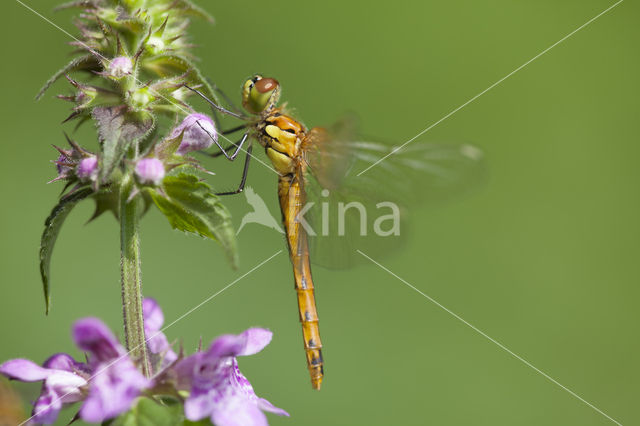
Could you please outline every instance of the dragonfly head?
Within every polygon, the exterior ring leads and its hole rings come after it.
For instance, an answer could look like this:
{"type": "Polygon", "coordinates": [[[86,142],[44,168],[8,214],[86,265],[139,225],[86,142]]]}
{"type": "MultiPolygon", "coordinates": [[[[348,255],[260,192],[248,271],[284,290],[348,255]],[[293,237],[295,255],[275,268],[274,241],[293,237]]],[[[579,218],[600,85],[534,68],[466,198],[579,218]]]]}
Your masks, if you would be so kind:
{"type": "Polygon", "coordinates": [[[280,86],[278,81],[272,78],[264,78],[260,75],[256,75],[244,83],[242,95],[242,102],[245,109],[249,112],[254,114],[258,114],[275,106],[280,96],[280,86]]]}

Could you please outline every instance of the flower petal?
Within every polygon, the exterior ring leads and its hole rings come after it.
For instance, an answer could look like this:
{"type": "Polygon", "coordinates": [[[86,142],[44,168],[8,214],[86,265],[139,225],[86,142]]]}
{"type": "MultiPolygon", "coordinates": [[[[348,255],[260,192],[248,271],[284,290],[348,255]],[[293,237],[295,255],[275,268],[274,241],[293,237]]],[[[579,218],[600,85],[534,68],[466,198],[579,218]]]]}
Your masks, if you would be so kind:
{"type": "Polygon", "coordinates": [[[42,387],[41,393],[34,405],[33,413],[35,422],[47,424],[54,423],[63,404],[72,403],[84,399],[84,394],[81,388],[87,385],[87,381],[82,377],[69,371],[50,369],[49,374],[42,387]]]}
{"type": "Polygon", "coordinates": [[[60,399],[62,403],[69,403],[78,401],[84,398],[80,388],[87,385],[87,381],[82,377],[76,374],[60,370],[53,370],[54,372],[44,381],[44,388],[53,391],[60,399]]]}
{"type": "Polygon", "coordinates": [[[173,351],[166,337],[162,332],[156,332],[151,334],[147,338],[147,345],[151,353],[155,355],[162,355],[166,362],[173,362],[177,359],[177,355],[173,351]],[[168,358],[171,361],[166,361],[168,358]]]}
{"type": "Polygon", "coordinates": [[[57,353],[48,358],[43,364],[44,368],[60,370],[71,372],[83,372],[88,373],[88,367],[83,363],[75,361],[71,356],[65,353],[57,353]]]}
{"type": "Polygon", "coordinates": [[[239,367],[235,358],[233,358],[231,364],[227,369],[223,370],[227,377],[227,382],[229,383],[229,387],[233,389],[233,393],[241,395],[246,398],[253,399],[257,398],[255,393],[251,384],[245,376],[240,372],[239,367]]]}
{"type": "Polygon", "coordinates": [[[178,390],[191,390],[193,380],[196,366],[200,364],[203,355],[202,351],[184,358],[177,363],[173,368],[177,376],[177,384],[176,386],[178,390]]]}
{"type": "Polygon", "coordinates": [[[272,338],[272,332],[266,329],[258,328],[251,328],[238,335],[224,335],[217,338],[211,345],[206,356],[209,358],[218,358],[240,356],[252,355],[259,352],[268,345],[272,338]]]}
{"type": "Polygon", "coordinates": [[[144,377],[129,358],[125,357],[111,363],[101,364],[96,367],[96,372],[89,385],[89,394],[80,411],[80,417],[84,420],[91,423],[99,423],[116,416],[130,409],[134,401],[143,389],[151,385],[151,381],[144,377]]]}
{"type": "Polygon", "coordinates": [[[203,150],[211,146],[219,138],[213,120],[206,115],[198,113],[193,113],[184,118],[181,124],[174,128],[171,134],[171,139],[176,138],[182,134],[182,141],[176,153],[183,155],[189,152],[194,151],[203,150]]]}
{"type": "Polygon", "coordinates": [[[210,393],[197,394],[196,392],[192,392],[185,402],[184,407],[185,417],[191,421],[198,421],[211,416],[215,403],[213,399],[214,395],[210,393]]]}
{"type": "Polygon", "coordinates": [[[164,322],[164,316],[162,311],[159,305],[155,299],[151,298],[145,298],[143,301],[143,311],[145,331],[149,334],[151,332],[160,330],[164,322]]]}
{"type": "Polygon", "coordinates": [[[0,367],[0,373],[8,377],[8,378],[27,382],[31,382],[43,380],[53,373],[53,371],[42,367],[29,360],[23,359],[14,359],[4,362],[0,367]]]}
{"type": "Polygon", "coordinates": [[[151,356],[151,362],[154,369],[163,370],[177,359],[177,355],[172,349],[165,334],[161,330],[164,320],[164,315],[158,303],[153,298],[145,298],[143,302],[144,325],[148,348],[151,356]]]}
{"type": "Polygon", "coordinates": [[[100,320],[96,318],[84,318],[76,322],[73,327],[73,338],[79,348],[90,352],[93,356],[92,362],[105,362],[126,354],[124,349],[117,340],[109,328],[100,320]]]}
{"type": "Polygon", "coordinates": [[[174,371],[177,376],[178,389],[191,391],[185,402],[185,414],[188,419],[195,421],[208,417],[218,426],[267,426],[267,420],[263,410],[286,416],[287,412],[273,405],[269,401],[257,397],[250,383],[239,370],[235,356],[254,354],[263,349],[271,340],[272,334],[268,329],[252,328],[238,335],[227,335],[217,338],[206,352],[199,352],[178,362],[174,367],[174,371]]]}
{"type": "Polygon", "coordinates": [[[62,407],[62,402],[59,397],[50,389],[43,388],[42,392],[35,404],[32,413],[33,418],[32,419],[35,424],[53,424],[56,420],[62,407]]]}
{"type": "Polygon", "coordinates": [[[217,409],[213,412],[211,419],[216,426],[268,426],[267,418],[263,412],[258,407],[255,403],[248,401],[228,401],[236,403],[232,404],[219,404],[217,409]]]}
{"type": "Polygon", "coordinates": [[[288,412],[280,408],[275,406],[270,402],[267,400],[263,398],[258,398],[257,401],[258,407],[264,411],[270,412],[281,416],[285,416],[289,417],[290,416],[288,412]]]}

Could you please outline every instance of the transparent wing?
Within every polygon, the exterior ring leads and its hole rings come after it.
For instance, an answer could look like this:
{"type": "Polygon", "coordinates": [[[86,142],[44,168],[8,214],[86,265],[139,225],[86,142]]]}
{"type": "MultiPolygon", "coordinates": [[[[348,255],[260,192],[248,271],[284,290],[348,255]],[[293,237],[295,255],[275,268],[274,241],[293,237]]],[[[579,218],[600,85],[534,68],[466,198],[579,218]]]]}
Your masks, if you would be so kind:
{"type": "Polygon", "coordinates": [[[415,141],[400,149],[388,144],[353,139],[354,125],[345,121],[329,129],[312,129],[303,144],[308,166],[306,177],[307,207],[303,217],[308,224],[309,244],[313,263],[332,268],[346,268],[362,262],[364,257],[357,253],[358,249],[372,256],[380,257],[397,251],[409,234],[408,216],[411,208],[422,203],[440,202],[468,191],[482,183],[485,177],[482,151],[469,144],[430,143],[415,141]],[[369,167],[383,158],[376,166],[369,167]]]}

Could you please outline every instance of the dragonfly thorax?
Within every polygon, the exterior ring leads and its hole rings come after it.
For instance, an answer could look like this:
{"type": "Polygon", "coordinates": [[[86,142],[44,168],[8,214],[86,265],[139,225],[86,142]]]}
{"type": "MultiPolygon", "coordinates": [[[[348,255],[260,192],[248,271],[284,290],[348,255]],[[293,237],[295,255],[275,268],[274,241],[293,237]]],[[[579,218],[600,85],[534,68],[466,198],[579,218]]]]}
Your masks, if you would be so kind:
{"type": "Polygon", "coordinates": [[[300,157],[300,143],[305,134],[305,129],[300,123],[291,117],[280,113],[276,110],[274,113],[268,116],[262,121],[258,127],[258,138],[260,142],[265,148],[266,153],[278,173],[282,175],[292,174],[294,172],[300,157]]]}

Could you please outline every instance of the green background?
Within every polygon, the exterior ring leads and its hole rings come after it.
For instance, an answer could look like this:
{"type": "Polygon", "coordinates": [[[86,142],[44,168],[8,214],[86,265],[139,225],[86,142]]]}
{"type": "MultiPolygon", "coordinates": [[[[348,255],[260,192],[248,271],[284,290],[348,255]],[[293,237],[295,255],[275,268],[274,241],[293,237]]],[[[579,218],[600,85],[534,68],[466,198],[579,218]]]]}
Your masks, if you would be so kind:
{"type": "MultiPolygon", "coordinates": [[[[379,261],[399,276],[624,425],[640,424],[638,301],[640,238],[639,43],[639,5],[627,0],[413,142],[471,142],[486,151],[488,180],[479,190],[441,206],[413,211],[410,245],[398,255],[379,261]]],[[[276,337],[263,353],[239,361],[258,394],[291,412],[291,419],[269,416],[271,425],[606,425],[612,422],[374,264],[347,271],[314,269],[326,362],[326,378],[321,392],[311,391],[306,372],[289,260],[282,253],[167,330],[170,339],[180,339],[192,350],[199,340],[256,326],[270,327],[276,337]]],[[[242,80],[257,71],[280,79],[284,97],[308,125],[328,124],[350,109],[359,114],[364,132],[399,143],[406,141],[614,3],[603,0],[472,1],[304,2],[274,0],[267,2],[199,2],[218,19],[214,27],[198,21],[192,29],[203,72],[237,99],[242,80]]],[[[70,339],[69,327],[79,316],[99,316],[121,335],[117,223],[107,216],[85,227],[92,208],[88,203],[74,211],[65,225],[53,256],[53,312],[46,318],[37,265],[37,249],[44,221],[62,185],[45,183],[54,176],[52,144],[63,144],[61,121],[68,113],[68,106],[52,96],[69,90],[66,82],[59,82],[41,103],[32,99],[43,82],[69,59],[69,37],[12,0],[2,3],[2,121],[0,242],[0,359],[26,357],[40,362],[54,351],[67,351],[79,356],[70,339]]],[[[164,218],[152,210],[143,223],[143,270],[145,294],[159,299],[169,323],[285,246],[280,234],[253,224],[239,234],[241,269],[232,272],[216,244],[170,230],[164,218]]],[[[278,218],[274,175],[256,162],[249,181],[278,218]]],[[[74,34],[70,13],[52,13],[54,1],[26,0],[28,4],[74,34]]],[[[230,188],[239,179],[240,167],[219,161],[206,162],[230,188]]],[[[237,223],[249,209],[242,196],[228,202],[237,223]]],[[[15,385],[26,401],[35,398],[39,385],[15,385]]],[[[82,143],[96,144],[90,125],[77,135],[82,143]]]]}

